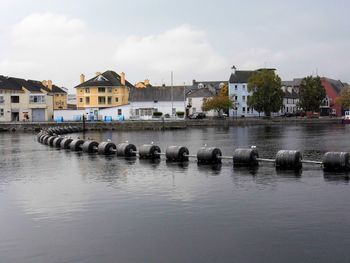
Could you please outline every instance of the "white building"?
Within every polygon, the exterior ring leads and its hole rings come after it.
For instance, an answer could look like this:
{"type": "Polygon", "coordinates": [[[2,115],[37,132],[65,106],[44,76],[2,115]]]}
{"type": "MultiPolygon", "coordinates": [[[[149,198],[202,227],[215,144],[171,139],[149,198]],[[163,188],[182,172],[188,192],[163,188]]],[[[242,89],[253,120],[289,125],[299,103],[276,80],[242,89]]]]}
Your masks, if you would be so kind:
{"type": "Polygon", "coordinates": [[[163,116],[166,117],[176,118],[176,112],[185,112],[185,86],[159,86],[161,87],[136,88],[130,90],[130,97],[129,101],[130,109],[130,118],[135,119],[151,119],[154,112],[159,112],[163,113],[163,116]]]}
{"type": "Polygon", "coordinates": [[[234,108],[229,111],[229,116],[234,117],[240,117],[242,116],[247,117],[262,116],[264,113],[259,113],[252,108],[250,108],[247,104],[248,99],[251,94],[248,90],[248,83],[249,79],[255,71],[248,71],[236,70],[234,66],[232,69],[233,71],[230,77],[229,82],[229,95],[234,102],[234,108]]]}
{"type": "MultiPolygon", "coordinates": [[[[186,108],[187,106],[186,112],[187,110],[186,115],[189,115],[194,114],[199,112],[203,112],[202,110],[202,106],[204,102],[208,99],[216,95],[208,88],[201,88],[199,89],[190,91],[186,96],[186,108]]],[[[205,112],[207,116],[215,116],[217,115],[216,111],[213,110],[205,112]]]]}

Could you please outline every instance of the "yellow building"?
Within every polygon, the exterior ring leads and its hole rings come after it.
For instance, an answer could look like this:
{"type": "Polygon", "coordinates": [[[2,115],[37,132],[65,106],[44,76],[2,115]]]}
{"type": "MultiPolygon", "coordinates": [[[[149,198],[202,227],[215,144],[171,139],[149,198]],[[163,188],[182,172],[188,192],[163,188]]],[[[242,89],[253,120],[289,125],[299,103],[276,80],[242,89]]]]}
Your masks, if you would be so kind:
{"type": "Polygon", "coordinates": [[[53,109],[56,110],[64,110],[68,108],[68,100],[67,95],[68,95],[67,91],[63,88],[53,85],[51,80],[46,81],[45,79],[42,83],[48,90],[53,96],[53,109]]]}
{"type": "Polygon", "coordinates": [[[129,89],[135,87],[125,79],[125,73],[122,72],[120,75],[113,71],[106,71],[102,73],[97,72],[95,77],[85,81],[84,73],[80,75],[80,84],[76,87],[77,109],[96,108],[101,108],[114,107],[127,104],[129,103],[129,89]]]}
{"type": "Polygon", "coordinates": [[[135,87],[138,88],[145,88],[152,87],[152,85],[151,85],[149,80],[147,79],[145,79],[142,83],[142,81],[135,84],[135,87]]]}

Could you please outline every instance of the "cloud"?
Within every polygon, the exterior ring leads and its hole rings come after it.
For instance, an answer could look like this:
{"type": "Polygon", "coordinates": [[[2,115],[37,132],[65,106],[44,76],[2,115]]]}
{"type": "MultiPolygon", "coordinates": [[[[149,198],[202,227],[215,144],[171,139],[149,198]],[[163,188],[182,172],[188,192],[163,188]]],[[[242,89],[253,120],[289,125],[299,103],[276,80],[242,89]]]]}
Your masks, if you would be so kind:
{"type": "Polygon", "coordinates": [[[114,56],[116,63],[130,70],[136,71],[143,75],[147,73],[154,76],[164,76],[173,70],[179,78],[187,78],[191,79],[195,74],[199,75],[204,78],[212,77],[215,78],[215,75],[226,68],[228,64],[225,58],[216,52],[207,39],[205,32],[196,30],[187,25],[182,25],[159,34],[147,36],[131,36],[125,39],[118,47],[114,56]]]}

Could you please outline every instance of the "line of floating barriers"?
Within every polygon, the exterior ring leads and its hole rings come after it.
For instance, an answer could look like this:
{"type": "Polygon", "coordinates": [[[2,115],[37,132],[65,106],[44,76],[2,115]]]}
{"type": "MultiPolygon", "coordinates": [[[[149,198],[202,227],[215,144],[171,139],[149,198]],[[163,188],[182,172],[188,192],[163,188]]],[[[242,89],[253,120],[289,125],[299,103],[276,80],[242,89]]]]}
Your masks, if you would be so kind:
{"type": "Polygon", "coordinates": [[[68,149],[72,151],[81,151],[89,153],[97,153],[103,155],[115,155],[121,157],[138,157],[142,159],[156,160],[164,156],[168,162],[187,162],[191,158],[197,158],[198,164],[220,164],[223,159],[232,160],[235,167],[251,167],[258,166],[260,162],[265,162],[274,163],[276,168],[285,169],[300,169],[303,164],[320,165],[326,171],[350,171],[350,158],[348,152],[328,152],[324,154],[322,161],[317,161],[303,160],[302,155],[300,151],[292,150],[281,150],[277,152],[275,159],[268,159],[260,158],[256,147],[248,148],[242,148],[234,150],[233,156],[223,156],[221,150],[214,147],[203,147],[199,149],[196,155],[190,155],[187,147],[183,146],[169,146],[163,154],[159,146],[152,144],[145,144],[140,146],[138,150],[135,145],[127,142],[116,145],[112,142],[108,141],[99,143],[93,140],[73,139],[69,137],[64,137],[60,135],[76,132],[82,132],[81,127],[70,127],[56,127],[43,130],[37,134],[37,139],[40,143],[48,145],[55,148],[68,149]]]}

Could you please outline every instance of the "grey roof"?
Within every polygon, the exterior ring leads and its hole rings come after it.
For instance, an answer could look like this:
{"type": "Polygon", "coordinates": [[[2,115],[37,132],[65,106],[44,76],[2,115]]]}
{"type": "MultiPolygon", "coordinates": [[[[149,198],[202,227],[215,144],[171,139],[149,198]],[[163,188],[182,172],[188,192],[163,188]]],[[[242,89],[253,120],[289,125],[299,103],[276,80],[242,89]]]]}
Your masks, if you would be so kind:
{"type": "MultiPolygon", "coordinates": [[[[101,87],[116,86],[123,86],[121,83],[121,79],[120,75],[113,71],[108,70],[103,73],[88,80],[76,86],[75,88],[84,87],[96,87],[103,86],[101,87]]],[[[126,80],[125,81],[126,86],[131,87],[129,88],[134,88],[134,87],[131,83],[126,80]]]]}
{"type": "Polygon", "coordinates": [[[4,76],[0,75],[0,89],[11,90],[18,90],[18,91],[22,90],[22,86],[18,84],[13,82],[14,81],[9,80],[9,78],[4,76]]]}
{"type": "Polygon", "coordinates": [[[200,89],[194,90],[190,92],[186,95],[186,97],[193,98],[206,98],[215,96],[215,94],[207,88],[202,88],[200,89]]]}
{"type": "Polygon", "coordinates": [[[22,90],[22,86],[23,87],[29,91],[32,92],[38,93],[42,93],[41,89],[48,91],[48,90],[40,81],[28,80],[23,79],[19,78],[12,77],[8,77],[7,80],[12,83],[12,84],[15,88],[13,89],[18,90],[22,90]]]}
{"type": "Polygon", "coordinates": [[[136,88],[130,89],[129,101],[133,102],[137,102],[156,101],[171,101],[173,98],[173,101],[184,101],[184,86],[175,86],[171,88],[172,87],[166,86],[162,86],[158,87],[154,86],[153,87],[143,88],[138,89],[136,88]]]}
{"type": "Polygon", "coordinates": [[[253,74],[256,71],[250,71],[236,70],[235,73],[232,73],[229,80],[229,83],[248,83],[249,79],[253,74]]]}
{"type": "Polygon", "coordinates": [[[328,81],[333,88],[337,93],[339,95],[341,93],[342,89],[344,89],[346,87],[340,80],[336,80],[328,78],[323,78],[328,81]]]}
{"type": "Polygon", "coordinates": [[[282,81],[282,85],[285,86],[293,87],[298,86],[300,86],[303,79],[301,78],[294,78],[293,80],[287,81],[282,81]]]}

